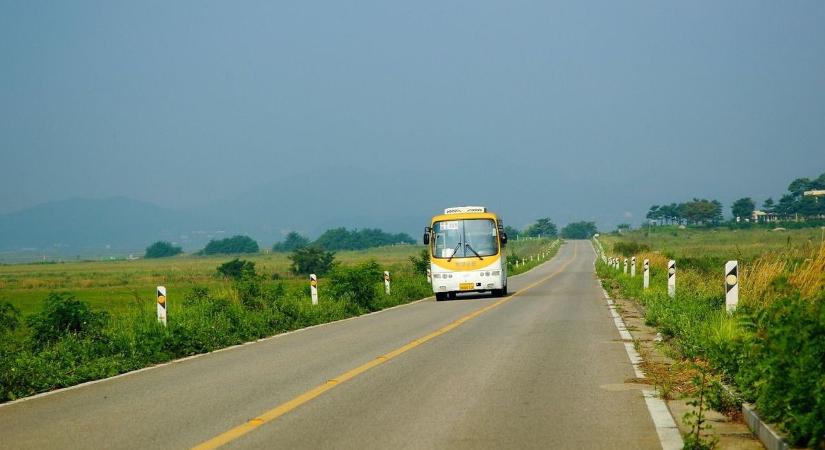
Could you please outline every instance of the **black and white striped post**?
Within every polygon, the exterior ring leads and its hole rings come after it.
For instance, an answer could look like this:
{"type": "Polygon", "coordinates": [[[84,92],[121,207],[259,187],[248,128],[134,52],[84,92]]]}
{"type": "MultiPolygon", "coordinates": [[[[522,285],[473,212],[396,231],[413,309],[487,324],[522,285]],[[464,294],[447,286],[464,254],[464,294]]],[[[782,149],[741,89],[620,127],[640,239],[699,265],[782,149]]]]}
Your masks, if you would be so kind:
{"type": "Polygon", "coordinates": [[[384,271],[384,280],[385,294],[390,295],[391,291],[390,279],[390,275],[389,271],[384,271]]]}
{"type": "Polygon", "coordinates": [[[632,257],[631,258],[631,267],[630,269],[631,277],[635,277],[636,273],[636,257],[634,256],[632,257]]]}
{"type": "Polygon", "coordinates": [[[157,320],[165,326],[167,325],[167,292],[165,286],[157,286],[156,290],[157,296],[157,320]]]}
{"type": "Polygon", "coordinates": [[[676,290],[676,260],[669,260],[668,265],[668,293],[669,297],[674,298],[676,290]]]}
{"type": "Polygon", "coordinates": [[[628,258],[625,257],[623,263],[623,272],[626,276],[628,273],[628,258]]]}
{"type": "Polygon", "coordinates": [[[317,305],[318,303],[318,289],[317,285],[318,283],[316,274],[310,274],[311,301],[313,305],[317,305]]]}
{"type": "Polygon", "coordinates": [[[643,262],[643,288],[648,290],[649,286],[650,277],[649,266],[649,259],[645,258],[643,262]]]}
{"type": "Polygon", "coordinates": [[[730,313],[734,311],[738,304],[739,291],[738,276],[738,261],[734,260],[726,262],[725,269],[726,306],[726,311],[730,313]]]}

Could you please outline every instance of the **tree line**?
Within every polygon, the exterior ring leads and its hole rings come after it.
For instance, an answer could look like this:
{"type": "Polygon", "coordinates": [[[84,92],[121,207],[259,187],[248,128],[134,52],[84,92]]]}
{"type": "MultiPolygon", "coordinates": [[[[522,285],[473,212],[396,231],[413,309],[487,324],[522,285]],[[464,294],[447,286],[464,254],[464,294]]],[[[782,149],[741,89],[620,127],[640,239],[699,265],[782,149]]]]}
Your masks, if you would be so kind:
{"type": "MultiPolygon", "coordinates": [[[[397,244],[416,244],[415,240],[405,233],[388,233],[378,229],[365,228],[360,230],[356,229],[350,230],[342,227],[328,230],[313,242],[296,232],[289,232],[284,241],[274,244],[272,250],[276,252],[290,252],[307,247],[316,247],[328,251],[353,250],[361,250],[376,247],[397,244]]],[[[214,240],[210,240],[206,246],[195,254],[201,255],[258,253],[260,248],[257,242],[249,236],[237,235],[229,238],[214,240]]],[[[182,248],[178,247],[167,241],[158,241],[146,248],[144,258],[160,258],[174,256],[183,252],[182,248]]]]}
{"type": "MultiPolygon", "coordinates": [[[[771,198],[765,199],[760,210],[777,220],[825,218],[825,199],[821,196],[805,195],[806,191],[825,190],[825,172],[814,179],[804,178],[797,178],[790,183],[786,192],[777,203],[771,198]]],[[[694,199],[688,202],[651,206],[646,216],[647,219],[656,224],[699,225],[705,224],[714,225],[723,221],[722,204],[718,200],[694,199]]],[[[734,219],[749,220],[756,209],[756,202],[750,197],[744,197],[732,202],[731,211],[734,219]]]]}

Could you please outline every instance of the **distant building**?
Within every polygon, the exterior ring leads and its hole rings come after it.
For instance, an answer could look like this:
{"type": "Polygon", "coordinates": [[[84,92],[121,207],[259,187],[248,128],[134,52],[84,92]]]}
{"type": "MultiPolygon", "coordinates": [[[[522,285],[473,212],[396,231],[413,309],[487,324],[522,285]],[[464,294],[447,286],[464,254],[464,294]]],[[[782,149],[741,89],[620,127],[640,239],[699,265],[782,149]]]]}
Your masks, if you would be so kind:
{"type": "Polygon", "coordinates": [[[751,221],[756,223],[765,222],[763,223],[772,222],[778,222],[778,217],[775,213],[758,210],[753,210],[751,217],[751,221]]]}

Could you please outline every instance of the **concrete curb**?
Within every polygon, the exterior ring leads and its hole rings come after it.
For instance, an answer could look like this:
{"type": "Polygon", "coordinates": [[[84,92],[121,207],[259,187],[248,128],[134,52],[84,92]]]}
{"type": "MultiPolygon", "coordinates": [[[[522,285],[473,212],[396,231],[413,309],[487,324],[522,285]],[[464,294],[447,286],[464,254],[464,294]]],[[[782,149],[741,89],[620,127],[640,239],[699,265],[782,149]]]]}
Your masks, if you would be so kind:
{"type": "Polygon", "coordinates": [[[742,410],[744,419],[750,429],[765,447],[768,450],[789,450],[791,448],[782,436],[768,424],[759,417],[752,405],[742,403],[742,410]]]}

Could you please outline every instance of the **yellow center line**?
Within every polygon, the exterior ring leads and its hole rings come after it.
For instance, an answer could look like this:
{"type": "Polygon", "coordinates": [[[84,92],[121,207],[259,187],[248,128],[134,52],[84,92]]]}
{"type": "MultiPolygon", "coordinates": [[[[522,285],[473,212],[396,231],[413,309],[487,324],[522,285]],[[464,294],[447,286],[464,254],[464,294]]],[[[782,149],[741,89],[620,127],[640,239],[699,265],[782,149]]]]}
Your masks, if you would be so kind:
{"type": "Polygon", "coordinates": [[[441,328],[374,359],[360,366],[341,374],[330,380],[283,403],[240,425],[234,427],[194,447],[195,450],[215,449],[236,439],[250,432],[264,424],[280,417],[298,407],[318,397],[336,386],[396,357],[422,344],[446,333],[498,306],[516,297],[561,273],[577,257],[577,245],[574,244],[573,257],[551,274],[504,298],[460,318],[441,328]]]}

